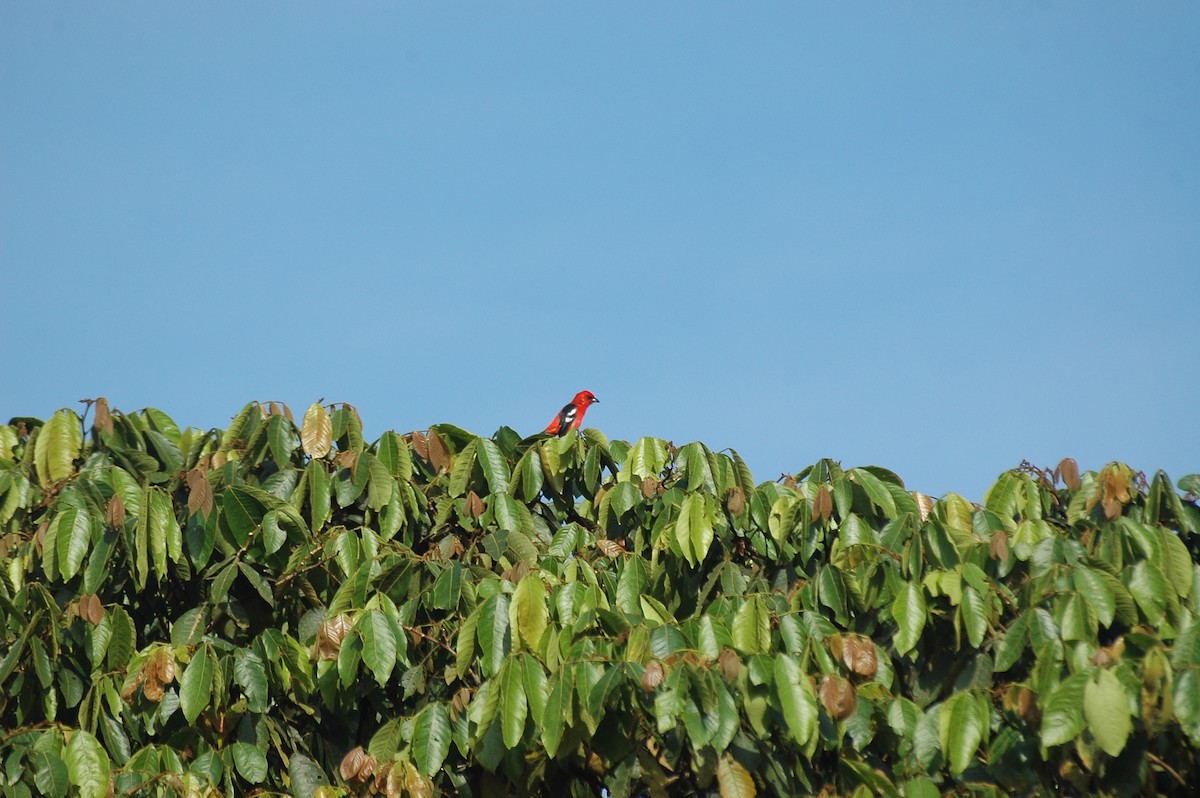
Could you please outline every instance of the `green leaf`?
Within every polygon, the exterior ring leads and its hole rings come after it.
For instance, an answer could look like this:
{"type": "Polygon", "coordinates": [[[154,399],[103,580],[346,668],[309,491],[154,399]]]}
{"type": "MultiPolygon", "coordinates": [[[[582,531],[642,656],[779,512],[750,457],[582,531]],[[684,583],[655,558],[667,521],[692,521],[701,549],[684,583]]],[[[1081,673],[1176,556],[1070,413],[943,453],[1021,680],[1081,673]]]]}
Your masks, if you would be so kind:
{"type": "Polygon", "coordinates": [[[852,468],[846,472],[847,477],[851,478],[855,483],[862,487],[872,503],[881,510],[888,519],[896,518],[897,513],[895,501],[887,487],[876,475],[862,468],[852,468]]]}
{"type": "Polygon", "coordinates": [[[477,440],[472,440],[455,456],[448,486],[448,492],[451,497],[457,498],[466,494],[468,486],[476,459],[478,445],[477,440]]]}
{"type": "MultiPolygon", "coordinates": [[[[391,760],[404,742],[406,726],[408,722],[407,718],[398,717],[385,722],[372,737],[368,746],[368,753],[379,761],[391,760]]],[[[412,729],[414,737],[413,744],[417,746],[417,739],[421,739],[421,746],[429,746],[429,737],[427,731],[422,738],[417,738],[416,724],[422,721],[418,718],[412,729]]],[[[427,705],[421,710],[426,712],[432,705],[427,705]]],[[[427,755],[428,751],[421,751],[427,755]]]]}
{"type": "Polygon", "coordinates": [[[767,653],[771,647],[770,622],[769,614],[765,603],[761,596],[755,595],[745,601],[735,614],[731,630],[734,647],[747,654],[767,653]]]}
{"type": "Polygon", "coordinates": [[[553,677],[550,682],[546,703],[543,715],[544,721],[541,727],[541,738],[547,753],[550,757],[555,757],[562,739],[563,733],[571,718],[566,717],[565,708],[569,705],[570,685],[565,683],[561,677],[553,677]]]}
{"type": "Polygon", "coordinates": [[[482,605],[468,615],[459,628],[456,640],[455,652],[456,658],[455,673],[460,679],[467,673],[475,657],[475,643],[478,626],[482,613],[482,605]]]}
{"type": "Polygon", "coordinates": [[[91,522],[86,507],[70,508],[58,518],[56,540],[58,565],[64,582],[70,580],[79,570],[87,553],[90,540],[91,522]]]}
{"type": "Polygon", "coordinates": [[[482,653],[480,661],[485,675],[490,676],[498,673],[505,657],[511,649],[509,612],[510,600],[508,596],[501,593],[491,597],[483,603],[478,627],[480,645],[482,653]]]}
{"type": "Polygon", "coordinates": [[[904,654],[913,649],[919,641],[925,625],[927,616],[927,608],[922,587],[911,582],[905,582],[898,591],[891,607],[891,613],[898,627],[894,642],[898,654],[904,654]]]}
{"type": "MultiPolygon", "coordinates": [[[[67,765],[60,757],[52,753],[34,750],[29,754],[29,764],[33,771],[34,783],[41,795],[47,798],[65,798],[68,792],[69,784],[69,773],[67,765]]],[[[19,794],[15,790],[13,794],[19,794]]]]}
{"type": "Polygon", "coordinates": [[[213,677],[216,666],[215,658],[208,644],[200,645],[187,666],[180,681],[180,706],[188,723],[193,723],[210,702],[211,698],[213,677]]]}
{"type": "Polygon", "coordinates": [[[252,712],[262,713],[267,711],[269,698],[267,673],[266,666],[262,658],[255,653],[247,649],[240,649],[234,657],[234,680],[241,688],[247,703],[247,708],[252,712]]]}
{"type": "Polygon", "coordinates": [[[532,656],[525,654],[522,658],[525,690],[528,701],[530,718],[535,725],[541,727],[545,714],[548,693],[547,688],[548,681],[546,673],[538,661],[532,656]]]}
{"type": "Polygon", "coordinates": [[[1059,684],[1043,705],[1043,715],[1040,735],[1043,745],[1047,747],[1066,744],[1080,734],[1085,727],[1086,721],[1083,710],[1084,691],[1088,682],[1088,673],[1080,672],[1069,677],[1059,684]]]}
{"type": "Polygon", "coordinates": [[[988,629],[988,616],[987,606],[982,596],[972,587],[968,585],[963,591],[962,600],[959,609],[963,623],[967,631],[969,641],[974,648],[979,648],[988,629]]]}
{"type": "Polygon", "coordinates": [[[97,739],[86,730],[73,731],[65,749],[65,758],[70,783],[78,788],[80,798],[102,798],[108,793],[110,785],[110,762],[107,754],[97,739]]]}
{"type": "Polygon", "coordinates": [[[495,442],[486,438],[478,438],[478,458],[491,494],[507,493],[509,489],[509,472],[508,465],[495,442]]]}
{"type": "Polygon", "coordinates": [[[684,499],[675,527],[675,539],[689,564],[694,566],[705,559],[714,537],[714,531],[705,495],[700,493],[691,493],[684,499]]]}
{"type": "Polygon", "coordinates": [[[985,696],[963,691],[954,695],[944,703],[939,714],[939,737],[942,750],[948,753],[952,773],[959,774],[971,764],[990,724],[990,704],[985,696]]]}
{"type": "Polygon", "coordinates": [[[1173,708],[1181,726],[1194,746],[1200,746],[1200,670],[1193,667],[1180,672],[1174,683],[1173,698],[1173,708]]]}
{"type": "Polygon", "coordinates": [[[1020,658],[1025,650],[1029,635],[1030,612],[1026,611],[1020,614],[1007,629],[999,644],[996,653],[995,672],[1003,672],[1009,670],[1020,658]]]}
{"type": "Polygon", "coordinates": [[[1129,571],[1124,574],[1127,579],[1127,587],[1148,621],[1154,626],[1162,622],[1166,609],[1168,584],[1161,570],[1147,560],[1141,560],[1129,571]]]}
{"type": "Polygon", "coordinates": [[[540,456],[538,447],[531,446],[522,456],[515,467],[513,481],[509,487],[519,499],[527,503],[537,499],[544,481],[540,456]]]}
{"type": "Polygon", "coordinates": [[[1100,670],[1095,681],[1089,680],[1084,688],[1083,709],[1089,731],[1103,750],[1110,756],[1117,757],[1124,748],[1133,728],[1129,704],[1129,697],[1117,676],[1111,670],[1100,670]]]}
{"type": "Polygon", "coordinates": [[[308,495],[311,517],[311,525],[314,532],[322,528],[328,521],[331,515],[331,506],[332,492],[329,474],[324,463],[314,460],[307,465],[305,475],[308,485],[308,495]]]}
{"type": "Polygon", "coordinates": [[[413,726],[413,753],[417,767],[425,776],[433,776],[440,770],[449,752],[452,734],[449,712],[444,703],[429,703],[418,713],[413,726]]]}
{"type": "Polygon", "coordinates": [[[523,647],[536,653],[540,640],[548,625],[549,617],[545,587],[540,577],[535,573],[529,573],[521,580],[513,594],[509,610],[514,650],[519,650],[523,647]]]}
{"type": "Polygon", "coordinates": [[[409,481],[412,477],[412,461],[409,447],[402,437],[393,431],[386,431],[380,439],[376,449],[376,457],[385,465],[392,476],[401,481],[409,481]]]}
{"type": "Polygon", "coordinates": [[[794,741],[801,746],[806,746],[817,730],[818,708],[816,696],[808,679],[801,671],[799,665],[787,654],[776,654],[774,661],[774,671],[775,685],[780,698],[780,706],[789,731],[794,741]]]}
{"type": "Polygon", "coordinates": [[[229,747],[237,771],[245,780],[252,784],[258,784],[264,781],[267,775],[267,761],[265,755],[255,746],[247,742],[234,742],[229,747]]]}
{"type": "Polygon", "coordinates": [[[519,744],[522,738],[528,713],[528,705],[524,685],[524,673],[518,662],[511,659],[505,663],[500,675],[501,686],[502,724],[503,741],[506,747],[511,750],[519,744]]]}
{"type": "Polygon", "coordinates": [[[329,784],[329,780],[317,762],[301,753],[293,751],[288,758],[288,772],[291,783],[291,791],[295,798],[315,798],[319,788],[329,784]]]}
{"type": "Polygon", "coordinates": [[[370,509],[378,511],[389,503],[397,486],[394,478],[386,466],[375,457],[365,452],[360,455],[357,467],[361,469],[365,466],[368,470],[367,495],[367,504],[370,509]]]}
{"type": "Polygon", "coordinates": [[[244,486],[234,485],[228,487],[223,491],[222,505],[223,511],[222,516],[238,546],[245,546],[251,533],[259,526],[267,508],[251,490],[244,486]]]}
{"type": "Polygon", "coordinates": [[[390,677],[396,663],[397,651],[397,642],[394,635],[393,627],[379,610],[370,610],[362,614],[355,626],[355,630],[362,636],[363,642],[362,660],[374,675],[379,685],[384,686],[390,677]]]}
{"type": "Polygon", "coordinates": [[[65,479],[74,473],[74,460],[80,456],[82,441],[82,433],[78,416],[70,410],[64,409],[54,414],[38,431],[34,449],[34,458],[39,484],[45,487],[65,479]]]}
{"type": "Polygon", "coordinates": [[[1076,566],[1073,575],[1073,581],[1076,589],[1092,610],[1103,627],[1111,627],[1116,611],[1116,597],[1106,581],[1092,569],[1081,564],[1076,566]]]}

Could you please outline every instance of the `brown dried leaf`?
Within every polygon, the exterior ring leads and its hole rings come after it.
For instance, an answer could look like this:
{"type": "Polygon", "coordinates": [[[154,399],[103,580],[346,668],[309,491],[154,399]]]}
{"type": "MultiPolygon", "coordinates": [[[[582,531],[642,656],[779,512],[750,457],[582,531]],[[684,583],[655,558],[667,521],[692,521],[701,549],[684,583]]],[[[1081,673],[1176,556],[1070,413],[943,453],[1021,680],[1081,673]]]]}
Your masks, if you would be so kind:
{"type": "Polygon", "coordinates": [[[1057,469],[1061,478],[1066,486],[1072,491],[1079,490],[1081,483],[1078,464],[1073,458],[1068,457],[1063,459],[1058,465],[1057,469]]]}
{"type": "Polygon", "coordinates": [[[1003,562],[1007,561],[1009,554],[1008,539],[1007,534],[1003,529],[993,532],[990,544],[990,551],[992,559],[1003,562]]]}
{"type": "Polygon", "coordinates": [[[374,757],[367,753],[361,745],[348,752],[340,763],[339,771],[343,779],[355,787],[360,787],[370,778],[377,763],[374,757]]]}
{"type": "Polygon", "coordinates": [[[641,683],[644,691],[649,692],[653,692],[661,683],[665,676],[665,670],[661,662],[657,660],[651,660],[648,664],[643,672],[641,683]]]}
{"type": "Polygon", "coordinates": [[[874,642],[868,638],[857,636],[850,636],[845,641],[843,648],[842,658],[848,668],[855,674],[869,678],[874,676],[878,667],[876,648],[874,642]]]}
{"type": "Polygon", "coordinates": [[[281,409],[278,403],[274,401],[270,401],[268,404],[268,415],[271,416],[278,415],[282,413],[281,409]]]}
{"type": "Polygon", "coordinates": [[[189,513],[201,512],[206,519],[211,513],[213,506],[213,495],[206,471],[197,468],[187,472],[186,481],[189,489],[188,504],[189,513]]]}
{"type": "Polygon", "coordinates": [[[120,529],[126,521],[126,511],[123,500],[119,494],[114,493],[109,499],[106,505],[106,522],[109,527],[113,529],[120,529]]]}
{"type": "Polygon", "coordinates": [[[462,687],[453,695],[451,703],[451,713],[452,719],[457,719],[458,714],[466,710],[469,706],[474,693],[473,689],[466,687],[462,687]]]}
{"type": "Polygon", "coordinates": [[[657,493],[661,484],[657,478],[648,475],[641,480],[641,491],[645,499],[652,499],[657,493]]]}
{"type": "Polygon", "coordinates": [[[164,685],[172,683],[175,677],[176,664],[174,656],[170,649],[161,646],[152,657],[150,661],[150,666],[155,677],[164,685]]]}
{"type": "Polygon", "coordinates": [[[95,414],[93,424],[93,429],[111,436],[114,431],[114,426],[107,400],[105,397],[100,397],[95,400],[94,408],[95,414]]]}
{"type": "Polygon", "coordinates": [[[831,652],[834,659],[842,659],[844,654],[844,646],[845,640],[842,634],[836,634],[829,637],[828,640],[831,652]]]}
{"type": "Polygon", "coordinates": [[[531,567],[526,561],[522,560],[516,563],[501,574],[501,578],[507,580],[515,585],[531,572],[531,567]]]}
{"type": "Polygon", "coordinates": [[[933,509],[934,503],[931,497],[918,491],[912,491],[911,494],[919,507],[920,520],[923,522],[927,521],[933,509]]]}
{"type": "Polygon", "coordinates": [[[1022,687],[1017,698],[1017,712],[1023,719],[1032,724],[1039,724],[1041,720],[1041,712],[1038,706],[1037,699],[1037,694],[1032,690],[1026,687],[1022,687]]]}
{"type": "Polygon", "coordinates": [[[439,434],[435,431],[431,430],[428,437],[429,449],[429,460],[437,472],[449,471],[451,463],[451,457],[447,446],[439,434]]]}
{"type": "Polygon", "coordinates": [[[429,441],[425,434],[419,431],[413,431],[408,437],[414,451],[422,460],[429,461],[430,457],[429,441]]]}
{"type": "Polygon", "coordinates": [[[470,491],[466,499],[466,509],[469,515],[477,521],[482,515],[484,511],[484,506],[483,502],[480,498],[474,491],[470,491]]]}
{"type": "Polygon", "coordinates": [[[718,659],[718,663],[723,677],[726,681],[731,682],[737,679],[741,669],[741,661],[739,656],[736,651],[727,647],[722,649],[718,659]]]}
{"type": "Polygon", "coordinates": [[[625,548],[619,542],[609,539],[601,539],[596,542],[596,545],[603,555],[611,558],[615,558],[624,555],[626,552],[625,548]]]}
{"type": "Polygon", "coordinates": [[[323,622],[318,630],[315,645],[318,658],[324,660],[336,660],[346,634],[350,631],[352,625],[348,616],[342,612],[334,617],[323,622]]]}
{"type": "Polygon", "coordinates": [[[830,675],[823,677],[819,691],[820,700],[828,713],[836,720],[843,720],[853,715],[857,708],[857,697],[854,685],[840,676],[830,675]]]}
{"type": "Polygon", "coordinates": [[[744,512],[746,503],[745,492],[740,486],[733,486],[726,491],[726,508],[731,515],[739,515],[744,512]]]}
{"type": "Polygon", "coordinates": [[[814,499],[812,512],[814,517],[823,520],[828,520],[832,515],[833,505],[831,492],[828,486],[822,485],[818,490],[814,499]]]}
{"type": "Polygon", "coordinates": [[[94,594],[85,594],[79,598],[79,616],[83,618],[95,626],[99,624],[103,619],[105,611],[98,597],[94,594]]]}
{"type": "Polygon", "coordinates": [[[1132,483],[1132,475],[1127,468],[1117,463],[1112,463],[1104,467],[1101,473],[1102,495],[1102,505],[1107,519],[1112,520],[1121,514],[1122,506],[1131,500],[1130,488],[1132,483]]]}
{"type": "Polygon", "coordinates": [[[127,703],[131,703],[133,696],[142,685],[145,678],[144,671],[137,674],[134,680],[130,682],[122,689],[121,694],[122,699],[127,703]]]}

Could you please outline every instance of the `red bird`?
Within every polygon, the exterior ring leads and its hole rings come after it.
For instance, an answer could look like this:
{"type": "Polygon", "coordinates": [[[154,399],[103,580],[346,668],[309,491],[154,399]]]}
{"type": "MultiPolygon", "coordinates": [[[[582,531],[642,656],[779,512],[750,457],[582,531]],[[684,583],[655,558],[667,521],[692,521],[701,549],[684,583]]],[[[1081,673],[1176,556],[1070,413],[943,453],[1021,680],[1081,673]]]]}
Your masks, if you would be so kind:
{"type": "Polygon", "coordinates": [[[571,402],[565,405],[543,432],[560,437],[565,435],[569,429],[579,429],[589,405],[600,402],[590,391],[585,390],[577,393],[571,402]]]}

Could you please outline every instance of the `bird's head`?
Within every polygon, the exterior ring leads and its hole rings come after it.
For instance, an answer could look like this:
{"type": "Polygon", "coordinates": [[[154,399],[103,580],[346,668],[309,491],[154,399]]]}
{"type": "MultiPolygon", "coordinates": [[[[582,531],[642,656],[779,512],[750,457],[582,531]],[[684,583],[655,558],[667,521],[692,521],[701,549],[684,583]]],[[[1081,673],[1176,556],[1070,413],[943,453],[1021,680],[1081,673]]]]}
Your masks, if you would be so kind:
{"type": "Polygon", "coordinates": [[[578,392],[574,398],[574,404],[585,406],[600,402],[590,391],[585,390],[578,392]]]}

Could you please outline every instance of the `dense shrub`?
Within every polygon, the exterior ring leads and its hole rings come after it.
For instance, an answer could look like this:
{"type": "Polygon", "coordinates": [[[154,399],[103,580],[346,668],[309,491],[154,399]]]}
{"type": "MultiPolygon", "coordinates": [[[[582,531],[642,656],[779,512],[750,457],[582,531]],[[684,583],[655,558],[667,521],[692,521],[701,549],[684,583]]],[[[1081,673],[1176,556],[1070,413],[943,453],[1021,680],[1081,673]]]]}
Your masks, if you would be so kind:
{"type": "Polygon", "coordinates": [[[820,461],[792,476],[757,484],[738,454],[660,440],[608,441],[598,430],[525,439],[507,427],[485,439],[448,424],[366,443],[353,407],[312,405],[298,426],[285,406],[250,404],[223,430],[182,430],[160,410],[117,413],[101,399],[89,405],[90,424],[70,410],[0,426],[0,781],[5,796],[204,795],[598,795],[762,795],[1187,794],[1200,777],[1200,595],[1198,477],[1148,479],[1117,462],[1082,475],[1069,459],[1052,470],[1025,465],[1002,475],[979,506],[951,493],[938,501],[910,492],[890,470],[820,461]]]}

